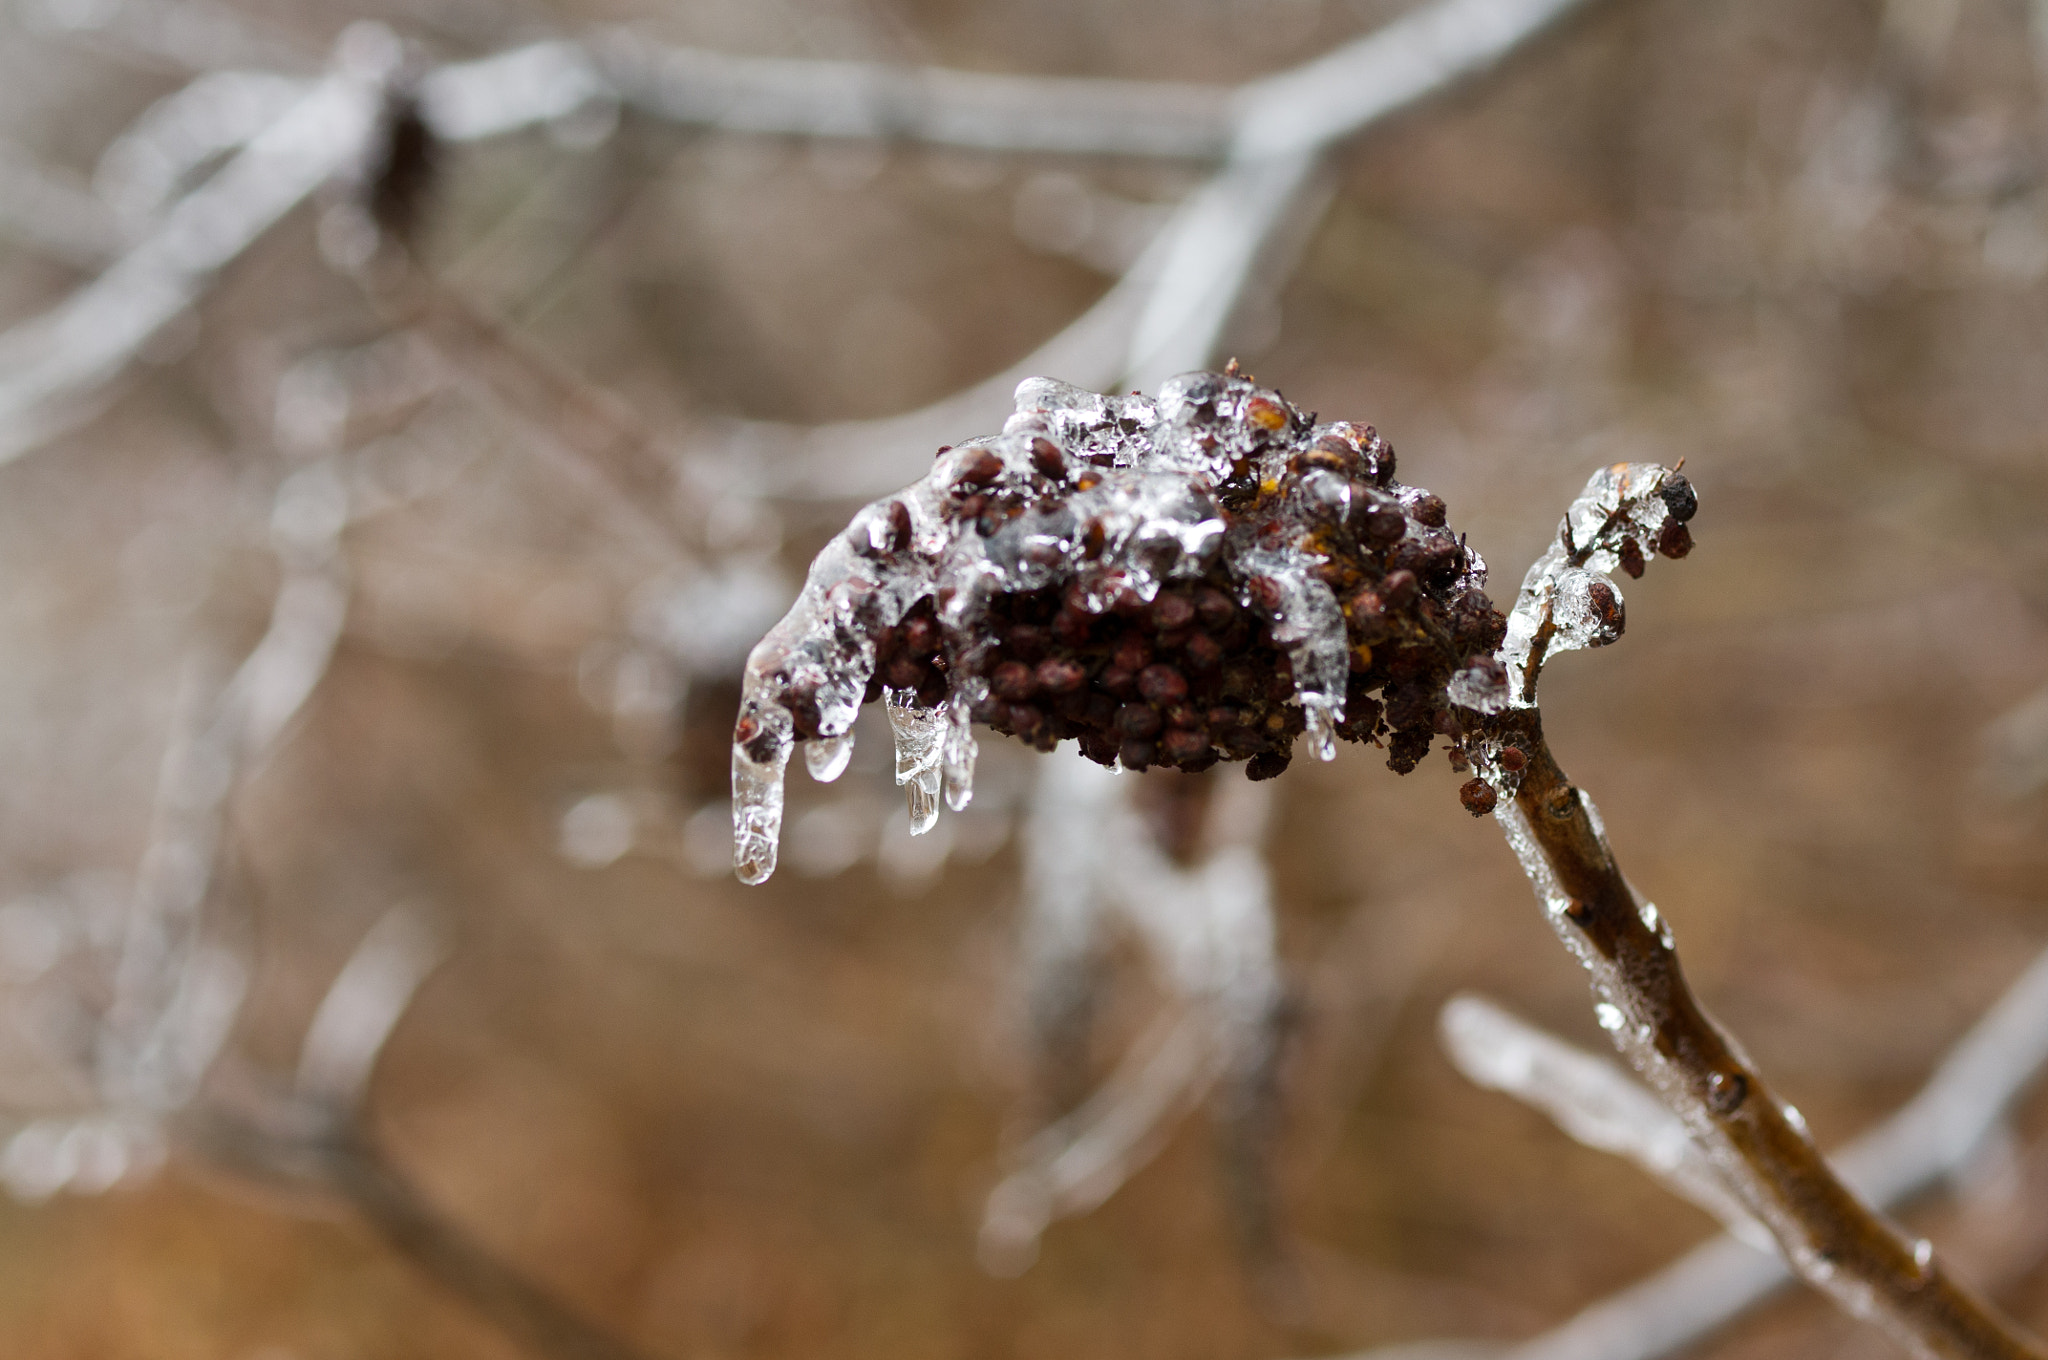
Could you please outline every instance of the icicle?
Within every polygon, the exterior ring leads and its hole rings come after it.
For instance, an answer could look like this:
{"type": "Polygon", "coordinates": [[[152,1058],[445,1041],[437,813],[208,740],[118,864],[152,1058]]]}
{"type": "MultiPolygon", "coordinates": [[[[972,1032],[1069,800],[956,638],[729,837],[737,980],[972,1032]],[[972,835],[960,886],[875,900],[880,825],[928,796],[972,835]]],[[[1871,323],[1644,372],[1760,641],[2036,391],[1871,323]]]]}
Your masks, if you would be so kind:
{"type": "Polygon", "coordinates": [[[769,733],[749,743],[766,758],[759,761],[749,754],[748,743],[734,742],[732,766],[733,817],[735,838],[734,865],[740,880],[751,885],[765,881],[774,871],[784,806],[784,778],[792,747],[786,732],[788,718],[777,710],[768,719],[780,718],[782,730],[769,733]]]}
{"type": "Polygon", "coordinates": [[[938,817],[947,710],[917,708],[910,693],[892,689],[885,691],[887,709],[895,741],[896,783],[907,787],[910,828],[913,836],[929,832],[938,817]]]}
{"type": "Polygon", "coordinates": [[[978,745],[971,731],[969,704],[965,695],[956,694],[945,708],[946,722],[942,745],[942,758],[947,806],[957,812],[965,810],[972,802],[975,767],[978,756],[978,745]]]}
{"type": "Polygon", "coordinates": [[[832,783],[847,769],[854,749],[854,735],[849,731],[841,736],[817,738],[805,743],[806,768],[814,780],[821,783],[832,783]]]}

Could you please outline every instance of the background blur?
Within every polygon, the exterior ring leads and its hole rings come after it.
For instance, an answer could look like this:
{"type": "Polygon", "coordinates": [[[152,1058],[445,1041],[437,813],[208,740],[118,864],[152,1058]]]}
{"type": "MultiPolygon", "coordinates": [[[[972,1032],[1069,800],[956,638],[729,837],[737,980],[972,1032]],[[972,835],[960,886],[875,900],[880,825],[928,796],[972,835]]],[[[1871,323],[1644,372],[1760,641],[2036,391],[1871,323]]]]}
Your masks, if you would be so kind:
{"type": "MultiPolygon", "coordinates": [[[[1100,1210],[1051,1226],[1035,1266],[1002,1280],[976,1264],[980,1204],[1031,1121],[1020,1007],[1018,825],[1034,762],[989,738],[978,803],[913,842],[872,733],[841,785],[794,777],[782,870],[755,890],[732,880],[723,774],[738,659],[857,500],[763,494],[789,444],[747,431],[888,416],[938,401],[1012,365],[1101,297],[1209,164],[734,133],[574,102],[543,126],[440,150],[415,218],[420,280],[363,284],[361,198],[330,184],[234,256],[193,305],[0,468],[0,1134],[0,1353],[28,1357],[511,1357],[533,1353],[409,1262],[341,1200],[243,1175],[205,1151],[191,1112],[282,1080],[345,960],[404,935],[419,984],[380,1057],[361,1121],[449,1224],[648,1357],[1300,1357],[1418,1338],[1528,1336],[1680,1253],[1714,1225],[1648,1179],[1455,1073],[1434,1036],[1443,999],[1469,988],[1599,1049],[1581,970],[1554,942],[1494,825],[1464,815],[1441,756],[1404,780],[1360,748],[1279,780],[1267,845],[1293,1015],[1275,1167],[1294,1293],[1277,1306],[1232,1229],[1208,1117],[1191,1116],[1100,1210]],[[595,483],[573,455],[597,411],[642,432],[682,473],[656,496],[595,483]],[[498,328],[413,338],[437,288],[498,328]],[[237,709],[217,697],[265,631],[279,663],[237,709]]],[[[1504,601],[1594,466],[1682,457],[1701,494],[1694,554],[1629,586],[1627,639],[1554,668],[1545,702],[1558,757],[1599,800],[1619,855],[1674,925],[1698,991],[1832,1146],[1893,1110],[2048,939],[2048,716],[2024,706],[2048,681],[2048,48],[2024,0],[1597,0],[1480,77],[1339,149],[1292,258],[1251,290],[1224,347],[1306,409],[1376,423],[1488,559],[1504,601]]],[[[352,20],[383,20],[414,70],[605,25],[714,52],[1229,86],[1307,60],[1400,14],[1401,0],[817,0],[324,6],[13,0],[0,35],[0,325],[59,306],[298,94],[253,78],[209,102],[160,106],[209,70],[318,77],[352,20]]],[[[2036,1330],[2048,1326],[2048,1098],[2034,1098],[1978,1165],[1906,1217],[2036,1330]]],[[[1714,1356],[1882,1354],[1890,1343],[1794,1293],[1718,1334],[1714,1356]]],[[[1159,1004],[1140,951],[1123,951],[1096,1036],[1106,1066],[1159,1004]]],[[[78,337],[9,333],[0,386],[78,337]]],[[[357,27],[342,61],[390,55],[357,27]]]]}

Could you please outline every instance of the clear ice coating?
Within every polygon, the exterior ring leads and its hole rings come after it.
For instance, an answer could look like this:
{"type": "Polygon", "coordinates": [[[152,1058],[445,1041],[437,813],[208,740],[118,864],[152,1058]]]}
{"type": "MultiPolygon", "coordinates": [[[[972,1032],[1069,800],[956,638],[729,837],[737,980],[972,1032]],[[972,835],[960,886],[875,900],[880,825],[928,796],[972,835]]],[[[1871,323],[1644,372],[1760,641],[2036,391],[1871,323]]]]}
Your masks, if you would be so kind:
{"type": "Polygon", "coordinates": [[[1625,622],[1622,596],[1611,575],[1617,569],[1639,577],[1649,552],[1680,558],[1692,544],[1685,526],[1696,504],[1690,485],[1679,471],[1651,463],[1624,463],[1599,469],[1567,511],[1551,546],[1529,569],[1509,620],[1503,653],[1509,690],[1521,704],[1533,704],[1535,676],[1549,655],[1610,644],[1621,636],[1625,622]]]}
{"type": "Polygon", "coordinates": [[[806,767],[812,778],[821,783],[832,783],[844,772],[852,757],[854,745],[854,735],[850,732],[836,737],[822,737],[805,744],[806,767]]]}
{"type": "Polygon", "coordinates": [[[898,785],[907,787],[911,835],[920,835],[930,830],[937,820],[945,741],[950,720],[950,706],[930,709],[916,707],[914,697],[893,690],[886,693],[887,710],[895,744],[895,780],[898,785]]]}
{"type": "Polygon", "coordinates": [[[1338,736],[1361,741],[1392,732],[1395,769],[1412,769],[1447,701],[1486,711],[1506,692],[1491,651],[1504,624],[1482,592],[1486,566],[1444,523],[1444,503],[1426,491],[1393,482],[1393,451],[1368,427],[1316,420],[1236,374],[1190,373],[1167,381],[1154,397],[1098,395],[1043,377],[1022,382],[1003,432],[942,450],[921,482],[863,508],[814,560],[799,600],[749,655],[732,755],[736,865],[749,883],[772,873],[789,749],[801,740],[813,776],[828,780],[842,768],[856,711],[885,692],[914,833],[932,826],[941,799],[958,811],[972,798],[976,721],[1047,749],[1071,737],[1097,762],[1198,770],[1219,759],[1252,760],[1255,779],[1284,769],[1297,734],[1318,759],[1332,759],[1338,736]],[[1386,685],[1385,710],[1363,695],[1386,685]],[[1463,699],[1444,698],[1454,673],[1463,699]]]}

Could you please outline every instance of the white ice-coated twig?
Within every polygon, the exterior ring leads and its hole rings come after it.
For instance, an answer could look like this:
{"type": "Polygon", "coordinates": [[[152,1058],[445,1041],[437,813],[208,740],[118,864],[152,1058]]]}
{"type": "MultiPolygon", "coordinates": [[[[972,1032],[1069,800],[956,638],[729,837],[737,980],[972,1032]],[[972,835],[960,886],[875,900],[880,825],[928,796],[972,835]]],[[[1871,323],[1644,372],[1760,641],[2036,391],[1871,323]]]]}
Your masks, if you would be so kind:
{"type": "Polygon", "coordinates": [[[321,460],[288,478],[277,495],[271,530],[283,573],[268,629],[214,701],[199,708],[202,717],[166,751],[150,845],[143,858],[107,1016],[96,1047],[95,1067],[101,1098],[114,1108],[168,1111],[187,1101],[222,1039],[239,1000],[239,981],[231,991],[218,979],[233,962],[204,938],[200,916],[212,886],[229,796],[248,772],[268,754],[328,668],[346,614],[347,585],[338,539],[348,519],[347,492],[332,462],[321,460]]]}
{"type": "Polygon", "coordinates": [[[993,424],[1008,406],[1015,383],[1034,373],[1052,373],[1089,390],[1149,389],[1168,377],[1215,363],[1245,296],[1260,281],[1285,274],[1289,230],[1310,217],[1323,159],[1339,141],[1486,68],[1585,0],[1439,0],[1307,64],[1245,85],[1234,94],[1227,161],[1215,176],[1182,203],[1154,241],[1098,303],[1019,364],[984,383],[912,413],[875,421],[845,422],[804,430],[758,423],[729,431],[727,458],[760,459],[778,494],[841,499],[876,494],[918,475],[929,448],[993,424]]]}
{"type": "Polygon", "coordinates": [[[1214,159],[1227,149],[1231,127],[1228,88],[1164,82],[1002,74],[845,61],[752,57],[663,44],[620,28],[579,40],[542,42],[434,73],[421,82],[424,107],[437,132],[453,141],[487,137],[558,118],[593,100],[617,100],[659,120],[735,133],[905,141],[992,151],[1214,159]]]}
{"type": "Polygon", "coordinates": [[[23,28],[32,33],[79,41],[126,56],[150,58],[187,71],[204,72],[234,67],[300,69],[310,65],[298,45],[261,29],[246,11],[202,0],[95,0],[84,5],[71,0],[17,0],[12,8],[23,28]]]}
{"type": "Polygon", "coordinates": [[[0,463],[18,456],[88,414],[94,397],[199,296],[209,279],[358,154],[374,120],[381,93],[375,81],[345,71],[325,78],[267,126],[207,181],[166,212],[156,226],[104,273],[51,310],[0,334],[0,463]]]}
{"type": "Polygon", "coordinates": [[[660,45],[621,30],[597,35],[588,48],[611,88],[637,109],[671,121],[747,133],[899,140],[994,151],[1210,159],[1223,153],[1231,136],[1227,89],[1169,82],[1015,75],[934,68],[907,68],[860,62],[747,57],[660,45]]]}
{"type": "MultiPolygon", "coordinates": [[[[335,459],[347,412],[346,390],[315,401],[308,392],[323,365],[310,361],[294,367],[280,384],[275,435],[280,447],[311,460],[283,482],[274,500],[271,533],[282,575],[267,631],[224,685],[209,684],[201,666],[190,667],[164,757],[149,844],[141,859],[103,1002],[88,1003],[97,1013],[84,1051],[76,1055],[92,1108],[83,1114],[38,1118],[14,1134],[0,1158],[0,1176],[17,1194],[39,1197],[65,1188],[96,1192],[120,1177],[106,1168],[145,1169],[160,1157],[164,1121],[191,1102],[218,1056],[242,1000],[246,972],[240,959],[203,920],[224,838],[227,804],[234,791],[276,745],[327,669],[345,619],[348,581],[339,538],[349,518],[349,496],[335,459]]],[[[332,1077],[346,1065],[332,1055],[312,1065],[332,1077]]]]}
{"type": "Polygon", "coordinates": [[[361,1105],[376,1061],[419,987],[447,955],[443,942],[418,911],[402,906],[387,911],[365,934],[323,998],[302,1040],[295,1084],[298,1097],[342,1109],[361,1105]]]}
{"type": "Polygon", "coordinates": [[[52,172],[17,147],[0,145],[0,233],[74,266],[89,269],[100,269],[123,243],[121,227],[111,209],[84,186],[52,172]]]}
{"type": "MultiPolygon", "coordinates": [[[[1960,1172],[2048,1062],[2048,951],[2040,954],[1977,1023],[1957,1041],[1916,1096],[1888,1119],[1842,1148],[1831,1159],[1845,1181],[1881,1207],[1896,1207],[1960,1172]]],[[[1726,1233],[1707,1242],[1655,1273],[1591,1306],[1547,1333],[1518,1344],[1442,1342],[1447,1354],[1459,1347],[1497,1360],[1655,1360],[1692,1346],[1794,1280],[1781,1256],[1756,1250],[1726,1233]]],[[[1406,1345],[1357,1352],[1345,1360],[1392,1360],[1412,1349],[1406,1345]]]]}
{"type": "MultiPolygon", "coordinates": [[[[1217,178],[1190,198],[1112,292],[1017,368],[920,413],[809,430],[743,426],[724,440],[733,456],[776,446],[776,491],[801,496],[870,494],[908,479],[917,450],[1002,409],[1018,376],[1051,371],[1095,389],[1145,384],[1209,363],[1284,225],[1298,220],[1322,153],[1370,123],[1486,66],[1584,0],[1440,0],[1319,59],[1241,88],[1226,101],[1204,87],[895,69],[855,63],[746,59],[659,46],[618,31],[584,43],[545,42],[428,72],[417,81],[423,112],[439,134],[457,142],[497,135],[563,116],[596,99],[624,99],[660,117],[741,131],[919,140],[992,150],[1228,158],[1217,178]]],[[[132,135],[172,146],[164,172],[109,176],[119,198],[153,202],[181,170],[261,125],[224,168],[168,210],[160,224],[107,272],[52,311],[0,335],[0,357],[16,360],[0,387],[0,462],[49,438],[90,409],[90,399],[198,296],[209,278],[318,187],[363,157],[395,44],[355,43],[385,52],[385,68],[328,75],[273,120],[254,117],[283,96],[290,78],[222,71],[204,76],[132,135]]]]}
{"type": "Polygon", "coordinates": [[[103,150],[94,171],[93,191],[131,229],[153,218],[187,181],[215,157],[237,151],[302,100],[315,83],[309,79],[264,72],[230,70],[205,73],[155,104],[103,150]]]}
{"type": "Polygon", "coordinates": [[[1202,857],[1190,866],[1169,858],[1131,800],[1137,781],[1106,772],[1071,753],[1044,759],[1024,833],[1026,862],[1024,952],[1031,1018],[1044,1040],[1085,1014],[1105,936],[1117,923],[1132,929],[1174,1001],[1091,1096],[1025,1142],[1012,1170],[988,1197],[980,1235],[980,1258],[992,1272],[1014,1274],[1034,1260],[1040,1235],[1050,1223],[1097,1207],[1151,1159],[1180,1118],[1201,1103],[1218,1080],[1234,1070],[1246,1074],[1266,1057],[1273,1014],[1281,993],[1269,875],[1259,851],[1269,801],[1263,786],[1231,780],[1215,790],[1218,804],[1207,811],[1202,857]]]}
{"type": "Polygon", "coordinates": [[[1588,1147],[1625,1157],[1719,1220],[1730,1232],[1758,1250],[1775,1251],[1773,1239],[1731,1193],[1677,1115],[1614,1061],[1587,1052],[1523,1021],[1484,998],[1460,994],[1446,1003],[1439,1015],[1439,1033],[1455,1065],[1474,1084],[1507,1093],[1548,1115],[1569,1136],[1588,1147]]]}

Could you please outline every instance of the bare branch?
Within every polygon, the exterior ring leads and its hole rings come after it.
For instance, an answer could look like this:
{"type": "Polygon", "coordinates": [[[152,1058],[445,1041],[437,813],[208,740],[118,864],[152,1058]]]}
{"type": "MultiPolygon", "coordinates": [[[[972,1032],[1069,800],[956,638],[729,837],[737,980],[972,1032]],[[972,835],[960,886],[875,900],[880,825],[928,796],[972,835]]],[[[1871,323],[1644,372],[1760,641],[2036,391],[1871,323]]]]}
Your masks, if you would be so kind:
{"type": "Polygon", "coordinates": [[[379,97],[375,83],[344,73],[325,78],[252,140],[205,184],[179,201],[152,231],[104,273],[48,312],[0,334],[0,463],[12,459],[90,413],[90,402],[102,387],[121,373],[143,347],[198,297],[208,280],[355,156],[375,117],[379,97]]]}
{"type": "Polygon", "coordinates": [[[1286,272],[1286,229],[1312,217],[1321,156],[1345,138],[1484,69],[1585,0],[1440,0],[1302,67],[1254,82],[1237,93],[1229,163],[1182,204],[1152,244],[1096,306],[1009,371],[920,411],[876,421],[840,423],[805,432],[758,424],[740,430],[733,456],[780,445],[789,454],[772,462],[781,495],[835,498],[878,494],[923,472],[926,450],[969,429],[993,428],[1008,410],[1018,381],[1036,373],[1053,373],[1090,390],[1150,389],[1172,375],[1208,366],[1220,357],[1230,323],[1257,282],[1286,272]]]}
{"type": "Polygon", "coordinates": [[[1724,1224],[1733,1236],[1760,1250],[1774,1250],[1774,1241],[1730,1192],[1678,1116],[1612,1061],[1594,1056],[1523,1021],[1483,998],[1460,994],[1446,1003],[1439,1016],[1439,1034],[1458,1069],[1477,1085],[1509,1094],[1546,1114],[1573,1139],[1589,1147],[1625,1157],[1724,1224]]]}
{"type": "Polygon", "coordinates": [[[417,912],[401,906],[385,912],[364,936],[325,994],[302,1040],[295,1087],[299,1096],[340,1110],[360,1106],[377,1057],[420,986],[447,955],[431,927],[417,912]]]}
{"type": "MultiPolygon", "coordinates": [[[[428,73],[419,81],[421,108],[438,135],[460,141],[497,135],[564,115],[595,99],[622,98],[658,116],[736,131],[907,139],[996,150],[1230,158],[1220,176],[1190,199],[1110,295],[1015,369],[921,413],[802,432],[743,426],[727,443],[733,453],[796,443],[803,454],[780,460],[784,492],[813,497],[867,494],[900,483],[933,429],[956,431],[996,417],[1021,376],[1051,370],[1096,389],[1145,384],[1209,363],[1284,225],[1298,220],[1321,153],[1343,137],[1486,66],[1583,0],[1442,0],[1314,62],[1245,87],[1228,101],[1204,87],[890,69],[855,63],[746,58],[660,47],[616,31],[583,43],[542,43],[428,73]]],[[[185,197],[114,267],[52,311],[0,335],[0,358],[19,359],[0,387],[0,462],[13,458],[88,414],[90,399],[203,290],[207,280],[320,185],[359,157],[376,121],[382,71],[331,74],[256,134],[220,173],[185,197]]],[[[285,87],[286,77],[210,74],[165,104],[163,116],[185,154],[171,157],[171,174],[207,149],[227,150],[259,120],[246,115],[285,87]]],[[[161,194],[160,186],[137,186],[137,203],[161,194]]]]}
{"type": "Polygon", "coordinates": [[[337,1198],[354,1210],[396,1252],[534,1354],[554,1360],[637,1360],[637,1353],[592,1323],[502,1260],[440,1212],[355,1121],[322,1104],[251,1089],[231,1102],[211,1101],[186,1113],[179,1126],[182,1142],[208,1164],[241,1179],[282,1190],[337,1198]]]}
{"type": "MultiPolygon", "coordinates": [[[[1027,1141],[1012,1170],[988,1197],[980,1237],[980,1259],[995,1274],[1017,1274],[1035,1259],[1039,1236],[1051,1222],[1098,1207],[1151,1159],[1179,1119],[1198,1106],[1222,1078],[1236,1076],[1249,1089],[1269,1057],[1272,1020],[1281,992],[1269,876],[1260,852],[1268,797],[1260,785],[1233,783],[1217,790],[1194,833],[1193,863],[1176,862],[1132,802],[1133,782],[1092,769],[1077,756],[1043,761],[1026,832],[1025,965],[1034,1035],[1049,1066],[1076,1062],[1066,1031],[1085,1027],[1103,937],[1116,921],[1133,928],[1175,1003],[1128,1052],[1100,1088],[1027,1141]]],[[[1255,1125],[1265,1111],[1240,1099],[1219,1112],[1226,1125],[1255,1125]]]]}
{"type": "Polygon", "coordinates": [[[0,231],[74,266],[97,269],[119,250],[123,237],[113,213],[87,189],[44,168],[17,147],[0,145],[0,231]]]}
{"type": "MultiPolygon", "coordinates": [[[[1952,1048],[1919,1092],[1889,1118],[1836,1152],[1831,1158],[1845,1182],[1883,1208],[1898,1206],[1960,1172],[2001,1123],[2012,1104],[2048,1064],[2048,952],[2043,952],[1952,1048]]],[[[1661,1270],[1580,1312],[1557,1328],[1517,1345],[1441,1342],[1448,1354],[1461,1347],[1502,1360],[1657,1360],[1696,1343],[1793,1281],[1792,1270],[1777,1253],[1763,1254],[1732,1235],[1721,1235],[1701,1245],[1661,1270]]],[[[1414,1349],[1406,1345],[1360,1352],[1349,1360],[1395,1360],[1414,1349]]]]}
{"type": "Polygon", "coordinates": [[[1565,777],[1544,739],[1534,689],[1544,656],[1567,646],[1602,646],[1622,632],[1621,601],[1607,570],[1642,568],[1644,545],[1675,557],[1691,546],[1684,525],[1697,505],[1691,488],[1678,473],[1647,463],[1600,470],[1569,511],[1549,552],[1531,569],[1509,624],[1505,648],[1512,700],[1492,721],[1493,749],[1478,763],[1502,794],[1497,818],[1558,935],[1591,973],[1598,1017],[1621,1051],[1685,1124],[1732,1191],[1772,1233],[1795,1268],[1848,1312],[1882,1324],[1920,1355],[1948,1357],[2040,1357],[2039,1346],[1945,1272],[1926,1243],[1912,1241],[1836,1177],[1813,1143],[1798,1112],[1776,1096],[1734,1042],[1707,1016],[1683,977],[1670,928],[1622,876],[1590,798],[1565,777]]]}
{"type": "Polygon", "coordinates": [[[661,46],[620,31],[601,34],[588,47],[612,86],[635,108],[667,120],[735,132],[899,140],[995,151],[1212,159],[1224,153],[1231,139],[1228,89],[1163,82],[1014,75],[929,68],[897,68],[858,62],[736,57],[730,54],[661,46]]]}

